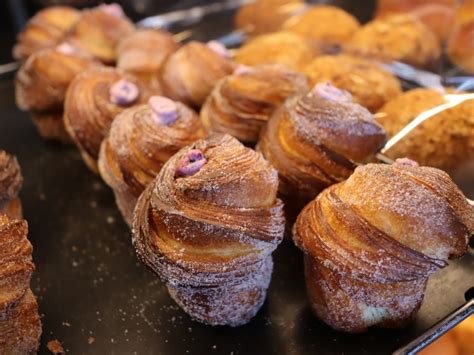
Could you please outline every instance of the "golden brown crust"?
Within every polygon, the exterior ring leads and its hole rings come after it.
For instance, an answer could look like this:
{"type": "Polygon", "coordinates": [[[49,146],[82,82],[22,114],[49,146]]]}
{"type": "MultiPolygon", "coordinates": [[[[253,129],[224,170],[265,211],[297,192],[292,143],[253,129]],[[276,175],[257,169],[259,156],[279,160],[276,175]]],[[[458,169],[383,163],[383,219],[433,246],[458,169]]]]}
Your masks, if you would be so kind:
{"type": "Polygon", "coordinates": [[[404,326],[415,314],[422,301],[427,280],[432,273],[446,265],[448,258],[460,257],[466,250],[468,238],[474,230],[474,210],[446,173],[433,168],[396,164],[392,165],[370,164],[357,168],[348,180],[324,190],[315,200],[308,204],[298,218],[293,230],[294,241],[305,253],[306,282],[311,305],[317,316],[336,329],[349,332],[361,332],[371,326],[394,327],[404,326]]]}
{"type": "Polygon", "coordinates": [[[458,8],[455,13],[453,29],[449,38],[447,52],[450,59],[453,63],[468,73],[474,73],[474,0],[466,0],[458,8]]]}
{"type": "Polygon", "coordinates": [[[238,29],[244,31],[249,35],[254,36],[277,31],[281,28],[285,21],[304,10],[305,6],[305,2],[300,0],[259,0],[243,6],[237,11],[235,18],[235,24],[238,29]]]}
{"type": "Polygon", "coordinates": [[[180,306],[195,319],[208,324],[237,326],[248,322],[256,313],[264,301],[272,270],[272,252],[283,239],[284,219],[281,202],[276,197],[278,181],[276,170],[258,153],[245,147],[230,135],[214,135],[205,140],[200,140],[181,150],[166,163],[154,182],[150,184],[141,196],[135,209],[133,242],[139,256],[167,285],[171,295],[180,306]],[[180,172],[182,159],[195,151],[200,151],[203,164],[189,176],[176,175],[180,172]]]}
{"type": "Polygon", "coordinates": [[[2,207],[6,204],[17,198],[20,191],[23,183],[23,179],[20,167],[17,160],[15,156],[9,154],[2,150],[0,150],[0,214],[2,211],[2,207]]]}
{"type": "Polygon", "coordinates": [[[66,96],[64,108],[64,123],[67,131],[81,152],[85,162],[93,171],[97,171],[97,161],[101,142],[108,133],[111,124],[114,118],[127,107],[144,102],[148,99],[151,93],[139,80],[114,68],[98,67],[86,71],[77,76],[71,84],[66,96]],[[111,101],[111,87],[120,80],[125,79],[130,82],[135,84],[138,89],[138,96],[132,103],[125,105],[117,104],[111,101]]]}
{"type": "Polygon", "coordinates": [[[125,15],[111,14],[104,10],[104,5],[92,9],[84,10],[80,18],[75,25],[68,39],[74,46],[90,54],[94,57],[106,64],[114,64],[117,58],[116,47],[120,39],[133,32],[135,27],[133,23],[125,15]]]}
{"type": "Polygon", "coordinates": [[[17,43],[13,49],[13,55],[15,59],[25,61],[31,54],[43,49],[54,47],[64,40],[68,32],[74,25],[80,17],[81,12],[71,7],[63,6],[53,6],[44,9],[35,14],[28,22],[25,28],[17,37],[17,43]]]}
{"type": "Polygon", "coordinates": [[[409,14],[397,14],[374,20],[361,27],[344,46],[345,50],[350,53],[361,55],[371,58],[377,58],[390,61],[393,60],[403,62],[418,67],[430,69],[434,68],[439,61],[441,53],[440,45],[436,37],[416,16],[409,14]]]}
{"type": "Polygon", "coordinates": [[[132,74],[141,79],[152,86],[159,85],[158,80],[159,71],[168,55],[175,52],[180,46],[173,38],[171,34],[165,31],[148,29],[141,29],[133,32],[128,35],[119,42],[117,48],[117,67],[128,73],[132,74]]]}
{"type": "Polygon", "coordinates": [[[266,64],[279,64],[284,65],[293,70],[300,71],[318,54],[323,51],[315,45],[311,43],[306,39],[294,33],[286,31],[272,33],[258,36],[245,43],[235,54],[235,59],[238,63],[251,66],[266,64]]]}
{"type": "MultiPolygon", "coordinates": [[[[385,154],[392,158],[408,157],[424,165],[432,166],[446,171],[451,174],[455,173],[457,169],[474,158],[474,100],[469,100],[435,115],[413,129],[410,133],[388,150],[385,154]]],[[[378,121],[383,125],[391,138],[421,113],[440,105],[446,103],[443,95],[436,91],[428,89],[413,89],[395,98],[382,107],[376,116],[378,121]]]]}
{"type": "Polygon", "coordinates": [[[379,64],[369,60],[349,55],[331,55],[316,57],[310,64],[305,67],[304,72],[309,79],[311,85],[328,81],[338,88],[349,91],[352,95],[355,102],[367,108],[372,112],[375,112],[389,100],[398,95],[402,92],[400,83],[394,75],[382,69],[379,64]]]}
{"type": "Polygon", "coordinates": [[[352,15],[340,8],[329,5],[316,5],[309,8],[305,11],[287,21],[283,28],[287,30],[308,38],[315,41],[328,44],[340,44],[345,42],[351,38],[354,33],[359,29],[360,25],[357,19],[352,15]]]}
{"type": "Polygon", "coordinates": [[[176,121],[169,125],[159,122],[149,104],[134,107],[126,110],[117,116],[111,127],[109,135],[102,143],[98,165],[100,173],[105,182],[113,189],[118,204],[126,222],[130,225],[132,221],[133,210],[139,196],[145,188],[157,175],[166,161],[179,150],[204,136],[204,131],[198,115],[191,109],[176,101],[177,109],[177,116],[176,121]]]}
{"type": "Polygon", "coordinates": [[[369,111],[359,105],[352,102],[332,101],[321,98],[318,94],[310,94],[289,99],[280,110],[276,111],[266,127],[262,132],[258,148],[279,172],[280,183],[279,191],[286,200],[296,200],[299,207],[317,195],[323,188],[345,179],[352,173],[356,163],[362,162],[374,155],[383,145],[385,141],[385,133],[383,129],[373,118],[369,111]]]}
{"type": "Polygon", "coordinates": [[[205,126],[208,131],[230,134],[243,142],[253,144],[257,142],[261,128],[265,125],[272,114],[290,96],[308,91],[307,80],[303,75],[288,69],[280,65],[263,65],[255,67],[241,67],[232,75],[226,77],[219,82],[207,99],[201,111],[201,117],[205,126]]]}
{"type": "Polygon", "coordinates": [[[203,104],[206,98],[212,90],[216,83],[225,76],[231,74],[235,66],[231,60],[220,55],[202,43],[193,41],[185,45],[169,56],[162,68],[161,73],[161,80],[164,92],[166,96],[192,106],[199,107],[203,104]]]}

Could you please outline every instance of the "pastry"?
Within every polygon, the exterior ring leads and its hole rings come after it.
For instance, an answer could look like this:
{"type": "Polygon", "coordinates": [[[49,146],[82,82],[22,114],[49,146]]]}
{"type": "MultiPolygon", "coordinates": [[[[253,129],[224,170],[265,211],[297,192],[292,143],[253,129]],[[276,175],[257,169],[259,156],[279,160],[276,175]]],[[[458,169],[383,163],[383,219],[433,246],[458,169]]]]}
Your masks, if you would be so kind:
{"type": "Polygon", "coordinates": [[[395,76],[389,72],[381,68],[379,64],[370,60],[353,56],[341,54],[342,55],[330,55],[317,57],[309,64],[305,67],[303,72],[308,78],[311,85],[328,81],[338,88],[346,90],[352,94],[354,102],[358,103],[373,112],[375,112],[389,100],[398,95],[402,92],[401,84],[395,76]]]}
{"type": "MultiPolygon", "coordinates": [[[[393,158],[408,157],[422,164],[442,169],[453,175],[455,174],[456,170],[474,159],[474,98],[434,115],[416,127],[396,144],[385,152],[388,157],[393,158]]],[[[386,130],[389,137],[393,137],[421,113],[446,103],[444,96],[435,90],[421,88],[408,91],[386,103],[376,115],[378,122],[382,124],[386,130]]]]}
{"type": "Polygon", "coordinates": [[[264,64],[282,64],[293,70],[300,71],[307,65],[308,65],[315,56],[322,53],[322,50],[312,43],[299,35],[286,31],[272,33],[258,36],[245,43],[241,48],[236,51],[235,58],[236,62],[245,65],[252,66],[264,64]]]}
{"type": "Polygon", "coordinates": [[[257,0],[241,7],[237,12],[235,18],[235,22],[236,28],[246,33],[247,35],[254,36],[277,31],[281,28],[285,21],[304,10],[306,7],[305,1],[299,0],[257,0]]]}
{"type": "Polygon", "coordinates": [[[272,252],[282,240],[284,231],[283,205],[276,197],[278,183],[277,172],[259,153],[245,147],[230,135],[214,135],[205,140],[200,140],[178,152],[164,165],[157,177],[145,190],[138,201],[134,216],[133,243],[141,260],[165,282],[171,296],[185,312],[195,319],[206,324],[238,326],[247,323],[256,313],[264,302],[273,269],[272,252]]]}
{"type": "Polygon", "coordinates": [[[468,73],[474,74],[474,0],[465,0],[460,7],[456,10],[453,22],[453,29],[450,35],[447,46],[447,51],[449,59],[457,66],[468,73]]]}
{"type": "Polygon", "coordinates": [[[435,35],[415,16],[411,14],[397,14],[374,20],[361,27],[345,45],[345,50],[351,53],[365,56],[371,58],[376,58],[389,61],[398,61],[418,67],[428,69],[434,69],[439,62],[441,51],[440,44],[435,35]]]}
{"type": "Polygon", "coordinates": [[[106,64],[114,64],[117,58],[116,47],[120,39],[121,39],[134,31],[134,24],[125,15],[120,5],[115,4],[102,4],[95,8],[84,10],[80,18],[72,29],[68,39],[76,47],[92,55],[92,56],[106,64]]]}
{"type": "Polygon", "coordinates": [[[231,74],[235,66],[230,58],[230,54],[223,45],[216,41],[212,41],[205,44],[194,41],[185,45],[169,56],[162,68],[161,73],[161,81],[165,95],[171,98],[192,106],[199,107],[201,106],[217,82],[225,76],[231,74]]]}
{"type": "Polygon", "coordinates": [[[350,94],[329,84],[317,84],[314,89],[306,95],[293,97],[287,100],[282,108],[276,111],[263,131],[257,148],[272,165],[278,170],[280,179],[279,190],[286,204],[294,206],[293,210],[297,211],[326,187],[349,177],[358,163],[362,163],[373,157],[385,143],[385,132],[367,109],[353,102],[350,94]]]}
{"type": "Polygon", "coordinates": [[[201,111],[201,117],[207,130],[214,132],[227,133],[248,144],[255,144],[258,140],[260,131],[275,110],[282,105],[286,98],[299,93],[304,93],[308,91],[307,80],[303,75],[288,69],[281,65],[261,65],[263,66],[249,67],[241,66],[231,75],[226,77],[219,82],[207,99],[201,111]]]}
{"type": "Polygon", "coordinates": [[[21,110],[30,111],[35,118],[34,120],[39,129],[39,133],[46,139],[61,139],[67,136],[64,131],[62,116],[63,106],[67,88],[76,75],[87,68],[98,65],[91,57],[67,43],[63,43],[58,46],[34,52],[20,68],[17,73],[15,81],[15,92],[17,105],[21,110]]]}
{"type": "Polygon", "coordinates": [[[12,220],[6,215],[0,214],[0,331],[0,354],[24,354],[37,353],[41,331],[41,325],[36,301],[30,289],[30,281],[34,267],[32,260],[32,247],[27,238],[27,223],[23,220],[12,220]]]}
{"type": "Polygon", "coordinates": [[[128,73],[135,75],[146,83],[152,86],[158,85],[158,73],[164,62],[167,57],[178,49],[180,45],[175,41],[170,33],[161,30],[144,29],[135,31],[128,35],[119,42],[117,49],[117,67],[128,73]]]}
{"type": "Polygon", "coordinates": [[[115,118],[111,126],[109,135],[102,143],[98,164],[100,173],[105,182],[113,189],[120,210],[126,222],[131,225],[134,207],[138,198],[147,185],[156,177],[165,162],[179,150],[204,136],[204,131],[199,117],[194,111],[183,104],[160,96],[152,96],[146,104],[133,107],[124,111],[115,118]]]}
{"type": "Polygon", "coordinates": [[[64,108],[64,124],[69,134],[79,149],[84,160],[90,169],[97,172],[97,161],[102,140],[107,136],[111,124],[115,117],[125,109],[133,105],[145,102],[152,93],[136,78],[129,76],[114,68],[98,67],[86,71],[77,76],[71,84],[66,96],[64,108]]]}
{"type": "Polygon", "coordinates": [[[446,173],[438,169],[418,166],[412,161],[406,159],[393,165],[371,164],[360,167],[345,181],[325,190],[301,212],[293,229],[293,237],[296,244],[304,253],[306,286],[311,308],[317,316],[334,329],[346,332],[361,332],[372,326],[393,328],[405,326],[415,315],[422,301],[429,276],[439,269],[446,266],[448,259],[458,258],[466,252],[468,239],[474,231],[474,209],[446,173]]]}
{"type": "Polygon", "coordinates": [[[65,38],[68,32],[74,25],[81,16],[81,12],[71,7],[63,6],[51,6],[37,12],[28,22],[23,30],[17,35],[17,42],[13,49],[13,57],[18,60],[25,61],[31,54],[43,49],[54,47],[62,42],[65,38]]]}
{"type": "Polygon", "coordinates": [[[5,214],[14,219],[22,219],[22,211],[21,202],[18,196],[23,183],[23,179],[20,167],[16,158],[2,150],[0,150],[0,214],[5,214]]]}
{"type": "Polygon", "coordinates": [[[298,34],[314,41],[320,42],[329,45],[338,45],[343,43],[350,39],[353,34],[359,29],[360,25],[357,19],[352,15],[340,8],[329,5],[315,5],[303,12],[287,21],[283,28],[298,34]]]}

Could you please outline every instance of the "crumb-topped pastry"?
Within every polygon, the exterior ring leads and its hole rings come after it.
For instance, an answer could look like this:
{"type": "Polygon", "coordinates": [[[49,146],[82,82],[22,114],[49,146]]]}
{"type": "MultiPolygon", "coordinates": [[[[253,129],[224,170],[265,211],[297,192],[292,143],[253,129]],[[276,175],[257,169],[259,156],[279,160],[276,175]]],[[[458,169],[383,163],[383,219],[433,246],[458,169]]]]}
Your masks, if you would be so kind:
{"type": "Polygon", "coordinates": [[[16,158],[2,150],[0,150],[0,214],[6,214],[11,218],[18,219],[22,218],[22,211],[21,202],[18,196],[22,186],[23,180],[20,167],[16,158]]]}
{"type": "Polygon", "coordinates": [[[433,168],[417,166],[415,162],[405,159],[392,165],[370,164],[360,167],[344,182],[332,186],[325,190],[301,212],[293,229],[293,237],[296,244],[304,253],[306,286],[311,308],[316,315],[326,323],[337,330],[348,332],[361,332],[372,326],[393,328],[405,326],[415,315],[421,304],[429,276],[447,265],[447,260],[457,258],[466,253],[468,238],[474,231],[474,209],[446,173],[433,168]]]}
{"type": "Polygon", "coordinates": [[[473,74],[474,72],[474,0],[465,0],[457,9],[454,16],[453,24],[453,28],[448,39],[447,52],[450,60],[457,66],[468,73],[473,74]]]}
{"type": "Polygon", "coordinates": [[[272,253],[283,238],[284,228],[283,204],[276,198],[278,182],[277,171],[258,153],[245,147],[230,135],[214,135],[205,140],[200,140],[181,150],[166,163],[155,180],[150,184],[141,196],[135,210],[133,234],[133,243],[141,260],[165,282],[171,296],[185,312],[198,321],[208,324],[237,326],[247,323],[258,311],[265,299],[273,268],[272,253]]]}

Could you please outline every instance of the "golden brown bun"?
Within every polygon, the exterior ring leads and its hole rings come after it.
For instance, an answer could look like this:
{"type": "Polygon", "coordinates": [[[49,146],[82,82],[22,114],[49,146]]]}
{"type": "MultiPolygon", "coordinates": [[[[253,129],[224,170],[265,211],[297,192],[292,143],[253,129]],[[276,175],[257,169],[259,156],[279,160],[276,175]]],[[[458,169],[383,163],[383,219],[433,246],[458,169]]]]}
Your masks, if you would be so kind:
{"type": "Polygon", "coordinates": [[[72,30],[68,40],[75,46],[81,50],[86,52],[106,64],[114,64],[117,58],[116,47],[120,39],[121,39],[134,31],[134,24],[125,15],[118,13],[114,14],[110,13],[105,9],[109,6],[119,6],[117,5],[102,5],[92,9],[84,10],[81,17],[77,22],[72,30]]]}
{"type": "Polygon", "coordinates": [[[257,142],[261,128],[265,125],[272,114],[289,97],[299,93],[304,93],[308,91],[307,80],[303,75],[288,69],[281,65],[263,65],[254,67],[241,67],[232,75],[226,77],[219,82],[207,99],[201,111],[201,117],[207,130],[213,132],[227,133],[246,143],[253,144],[257,142]]]}
{"type": "Polygon", "coordinates": [[[326,189],[302,211],[293,229],[293,237],[296,244],[305,254],[305,272],[309,300],[314,313],[333,328],[347,332],[361,332],[371,326],[392,327],[402,327],[413,318],[422,301],[428,277],[437,270],[447,265],[447,260],[462,256],[466,251],[468,238],[474,231],[474,209],[446,173],[436,169],[396,163],[392,165],[372,164],[359,167],[346,181],[326,189]]]}
{"type": "Polygon", "coordinates": [[[17,35],[17,43],[13,49],[13,54],[14,58],[21,61],[25,61],[31,54],[43,49],[54,47],[64,40],[68,32],[74,25],[80,17],[81,12],[71,7],[63,6],[53,6],[44,9],[35,14],[28,22],[25,28],[17,35]]]}
{"type": "Polygon", "coordinates": [[[249,35],[254,36],[277,31],[281,28],[285,21],[305,9],[305,2],[301,0],[258,0],[254,2],[243,6],[237,11],[235,18],[235,24],[238,29],[244,31],[249,35]]]}
{"type": "MultiPolygon", "coordinates": [[[[474,100],[470,100],[446,110],[433,116],[415,128],[406,136],[384,154],[392,158],[408,157],[423,165],[427,165],[444,170],[453,175],[457,169],[474,158],[474,100]]],[[[421,113],[440,105],[446,102],[442,94],[433,90],[420,88],[411,90],[395,98],[382,107],[376,115],[377,119],[384,127],[391,138],[421,113]]]]}
{"type": "Polygon", "coordinates": [[[400,83],[394,75],[387,71],[381,68],[379,64],[370,60],[342,54],[343,55],[331,55],[316,57],[310,64],[305,67],[304,72],[309,79],[311,85],[328,81],[338,88],[346,90],[352,94],[354,102],[358,103],[373,112],[375,112],[389,100],[398,95],[402,92],[400,83]]]}
{"type": "Polygon", "coordinates": [[[215,85],[220,79],[227,75],[231,74],[235,67],[234,63],[229,59],[217,53],[204,44],[199,42],[194,41],[185,45],[169,56],[162,68],[161,73],[162,84],[165,95],[175,100],[177,100],[191,106],[200,107],[215,85]]]}
{"type": "Polygon", "coordinates": [[[468,73],[473,74],[474,72],[474,0],[466,0],[457,10],[455,14],[453,30],[449,38],[447,50],[450,60],[456,65],[468,73]]]}
{"type": "Polygon", "coordinates": [[[262,132],[258,147],[266,159],[278,170],[280,179],[279,190],[286,202],[294,204],[296,209],[311,200],[324,188],[349,177],[355,167],[355,163],[361,163],[371,157],[385,144],[385,131],[374,119],[370,112],[363,107],[350,101],[350,96],[339,99],[327,99],[314,91],[304,96],[299,96],[288,99],[282,108],[276,111],[262,132]]]}
{"type": "Polygon", "coordinates": [[[18,198],[18,195],[21,189],[23,183],[23,179],[20,167],[16,158],[16,157],[9,154],[2,150],[0,150],[0,214],[7,214],[10,218],[14,218],[18,219],[21,218],[21,204],[18,198]]]}
{"type": "Polygon", "coordinates": [[[178,152],[166,163],[155,180],[147,188],[139,199],[134,216],[133,243],[141,260],[165,282],[172,297],[191,317],[206,324],[238,326],[247,323],[256,313],[264,302],[273,267],[271,254],[283,238],[285,224],[281,201],[276,198],[278,182],[277,171],[258,153],[245,147],[230,135],[214,135],[205,140],[200,140],[178,152]]]}
{"type": "MultiPolygon", "coordinates": [[[[91,57],[81,52],[64,53],[59,45],[58,47],[45,49],[34,53],[28,59],[19,69],[16,76],[15,86],[16,100],[18,107],[22,110],[40,112],[62,110],[67,88],[77,74],[92,66],[99,65],[91,57]]],[[[71,51],[75,50],[71,47],[71,51]]]]}
{"type": "Polygon", "coordinates": [[[102,143],[98,164],[100,173],[105,182],[113,189],[120,210],[127,224],[131,225],[135,205],[138,198],[147,185],[154,179],[168,159],[179,150],[204,136],[204,131],[199,117],[193,110],[178,102],[175,102],[175,121],[170,123],[162,122],[154,112],[150,104],[146,104],[130,108],[118,115],[112,124],[109,135],[102,143]]]}
{"type": "Polygon", "coordinates": [[[97,67],[86,71],[77,76],[71,84],[66,96],[64,108],[64,123],[67,130],[74,142],[78,147],[84,160],[91,170],[97,172],[97,161],[101,142],[108,133],[111,123],[116,116],[125,109],[135,104],[145,102],[151,94],[149,90],[135,77],[125,74],[117,69],[105,67],[97,67]],[[123,104],[114,103],[111,99],[111,91],[115,83],[121,80],[126,80],[134,84],[138,92],[136,99],[129,103],[123,104]]]}
{"type": "Polygon", "coordinates": [[[119,42],[117,49],[117,67],[128,73],[132,74],[141,79],[146,83],[152,86],[159,85],[158,80],[158,74],[167,56],[176,51],[180,46],[173,38],[171,34],[165,31],[148,29],[143,29],[135,31],[128,35],[119,42]]]}
{"type": "Polygon", "coordinates": [[[376,19],[361,27],[347,43],[345,47],[346,52],[389,61],[400,61],[418,67],[432,69],[436,66],[439,61],[441,53],[440,44],[436,37],[416,16],[409,14],[399,14],[385,17],[381,19],[376,19]]]}
{"type": "Polygon", "coordinates": [[[63,110],[48,112],[31,112],[31,118],[33,122],[36,127],[39,134],[43,139],[50,140],[58,141],[65,144],[71,144],[72,142],[71,138],[67,132],[64,126],[63,115],[63,110]]]}
{"type": "Polygon", "coordinates": [[[318,42],[330,44],[340,44],[345,42],[350,39],[353,34],[359,29],[360,25],[357,19],[352,15],[340,8],[329,5],[315,5],[298,15],[288,20],[285,24],[283,28],[318,42]]]}
{"type": "Polygon", "coordinates": [[[266,64],[282,64],[293,70],[300,71],[317,55],[322,51],[315,45],[306,39],[296,34],[286,31],[272,33],[258,36],[245,43],[235,54],[235,59],[238,63],[251,66],[266,64]]]}

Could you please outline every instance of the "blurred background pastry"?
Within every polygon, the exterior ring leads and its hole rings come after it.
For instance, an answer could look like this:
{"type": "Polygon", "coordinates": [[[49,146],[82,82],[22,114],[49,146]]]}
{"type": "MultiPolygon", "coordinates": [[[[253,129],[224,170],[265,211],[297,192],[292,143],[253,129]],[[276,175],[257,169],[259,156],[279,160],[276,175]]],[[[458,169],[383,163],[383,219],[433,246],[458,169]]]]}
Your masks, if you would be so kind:
{"type": "Polygon", "coordinates": [[[309,91],[305,76],[280,65],[263,65],[253,67],[239,66],[233,74],[226,77],[219,82],[207,99],[201,111],[201,117],[207,130],[211,132],[227,133],[248,144],[255,144],[258,140],[261,128],[265,125],[275,110],[279,108],[288,97],[309,91]]]}
{"type": "Polygon", "coordinates": [[[22,219],[22,209],[21,202],[18,196],[23,183],[23,179],[17,158],[0,149],[0,214],[5,214],[13,219],[22,219]]]}
{"type": "Polygon", "coordinates": [[[197,113],[183,104],[160,96],[152,96],[146,104],[130,108],[124,111],[115,118],[111,126],[109,135],[102,144],[98,165],[100,173],[105,182],[113,189],[119,208],[127,224],[131,225],[135,205],[138,198],[145,188],[157,175],[165,162],[180,149],[205,136],[201,121],[197,113]]]}
{"type": "Polygon", "coordinates": [[[447,46],[447,52],[450,60],[456,65],[468,73],[474,74],[474,0],[465,0],[460,7],[456,10],[453,23],[453,29],[450,34],[447,46]]]}

